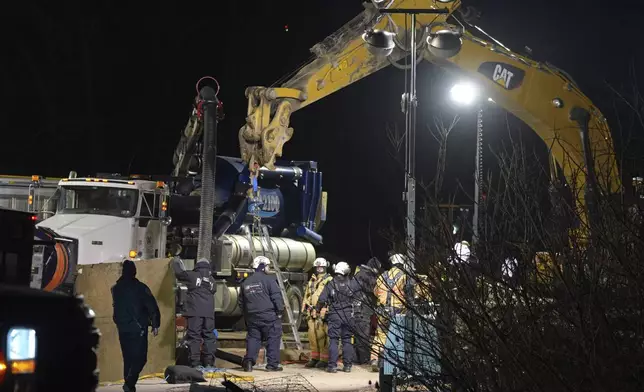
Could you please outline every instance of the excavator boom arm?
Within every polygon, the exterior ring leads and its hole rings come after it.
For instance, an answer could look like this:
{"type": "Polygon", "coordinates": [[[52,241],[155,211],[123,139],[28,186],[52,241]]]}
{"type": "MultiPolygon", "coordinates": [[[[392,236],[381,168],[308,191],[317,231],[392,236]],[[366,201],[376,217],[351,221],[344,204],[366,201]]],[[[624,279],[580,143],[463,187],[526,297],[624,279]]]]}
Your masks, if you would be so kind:
{"type": "MultiPolygon", "coordinates": [[[[460,50],[448,54],[440,50],[431,50],[429,39],[438,35],[439,30],[455,30],[455,26],[448,23],[450,17],[461,5],[461,1],[415,0],[385,0],[366,3],[364,11],[326,39],[313,47],[314,59],[299,70],[279,88],[251,87],[245,92],[249,100],[247,122],[239,131],[241,154],[253,171],[263,166],[272,167],[276,157],[281,156],[283,145],[292,137],[293,129],[289,127],[290,114],[339,90],[401,59],[410,52],[402,43],[406,31],[411,29],[409,16],[402,14],[382,14],[378,7],[393,9],[448,9],[446,14],[417,14],[416,26],[420,39],[417,49],[424,59],[451,70],[481,86],[486,96],[533,128],[550,149],[552,156],[562,168],[568,184],[578,191],[586,189],[588,172],[602,184],[594,188],[616,193],[621,189],[610,132],[605,118],[564,72],[548,64],[539,63],[510,51],[500,45],[482,40],[466,31],[460,31],[460,50]],[[395,48],[387,58],[374,55],[362,35],[369,29],[385,30],[394,33],[395,48]]],[[[584,193],[575,195],[580,204],[585,206],[584,193]]]]}

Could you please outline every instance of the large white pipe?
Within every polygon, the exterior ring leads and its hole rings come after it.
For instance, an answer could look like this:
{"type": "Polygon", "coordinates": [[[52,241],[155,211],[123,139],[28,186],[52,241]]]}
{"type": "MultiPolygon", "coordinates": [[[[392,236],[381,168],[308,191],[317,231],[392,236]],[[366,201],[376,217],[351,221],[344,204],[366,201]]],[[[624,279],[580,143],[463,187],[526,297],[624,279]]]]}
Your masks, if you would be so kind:
{"type": "MultiPolygon", "coordinates": [[[[271,237],[270,241],[278,264],[281,270],[286,271],[296,271],[307,272],[312,268],[316,255],[315,249],[312,244],[287,238],[275,237],[271,237]]],[[[236,235],[226,235],[221,239],[231,241],[232,245],[231,258],[230,263],[236,268],[250,268],[253,258],[250,243],[246,236],[236,235]]],[[[262,243],[259,237],[253,237],[254,247],[257,255],[265,255],[267,252],[262,243]]]]}

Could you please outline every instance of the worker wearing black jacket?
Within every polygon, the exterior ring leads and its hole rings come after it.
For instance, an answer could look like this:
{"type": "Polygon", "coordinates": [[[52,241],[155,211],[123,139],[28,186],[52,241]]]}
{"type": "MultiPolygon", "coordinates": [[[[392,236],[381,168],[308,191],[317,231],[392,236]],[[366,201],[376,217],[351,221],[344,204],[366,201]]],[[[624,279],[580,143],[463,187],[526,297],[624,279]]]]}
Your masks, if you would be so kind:
{"type": "Polygon", "coordinates": [[[266,354],[267,360],[266,371],[279,371],[283,370],[280,364],[280,345],[282,334],[282,316],[284,309],[284,303],[276,276],[267,274],[270,261],[267,257],[259,256],[253,260],[252,266],[255,270],[254,274],[244,280],[240,292],[238,305],[243,312],[247,327],[246,352],[242,364],[243,370],[250,372],[255,364],[263,340],[267,340],[266,354]]]}
{"type": "Polygon", "coordinates": [[[186,285],[188,290],[186,303],[183,315],[186,319],[187,323],[186,339],[190,354],[191,366],[200,370],[209,370],[214,371],[216,342],[214,331],[215,327],[214,310],[214,294],[216,290],[212,276],[210,263],[205,259],[199,259],[192,271],[187,271],[181,259],[175,256],[172,265],[177,279],[186,285]],[[205,360],[205,364],[201,364],[201,344],[202,338],[205,360]]]}
{"type": "Polygon", "coordinates": [[[125,260],[122,267],[122,275],[111,289],[113,301],[113,320],[117,328],[123,357],[124,371],[124,384],[123,388],[125,392],[134,392],[139,375],[147,361],[148,339],[148,327],[152,327],[153,335],[157,336],[160,325],[160,313],[157,303],[148,286],[136,279],[136,267],[133,261],[125,260]]]}
{"type": "Polygon", "coordinates": [[[335,276],[333,280],[326,285],[319,298],[316,309],[322,319],[326,321],[328,325],[329,347],[329,358],[327,372],[333,373],[337,372],[337,363],[339,355],[338,346],[340,339],[343,345],[342,351],[343,355],[344,372],[351,372],[354,354],[354,350],[351,342],[354,329],[354,295],[361,290],[354,279],[349,279],[350,267],[346,262],[339,262],[334,267],[335,276]]]}
{"type": "Polygon", "coordinates": [[[377,279],[380,274],[381,263],[376,257],[372,257],[366,264],[356,267],[356,272],[354,278],[361,290],[354,296],[355,340],[354,345],[356,356],[356,363],[361,364],[366,364],[370,362],[371,346],[371,318],[376,307],[376,298],[374,294],[374,290],[377,279]]]}

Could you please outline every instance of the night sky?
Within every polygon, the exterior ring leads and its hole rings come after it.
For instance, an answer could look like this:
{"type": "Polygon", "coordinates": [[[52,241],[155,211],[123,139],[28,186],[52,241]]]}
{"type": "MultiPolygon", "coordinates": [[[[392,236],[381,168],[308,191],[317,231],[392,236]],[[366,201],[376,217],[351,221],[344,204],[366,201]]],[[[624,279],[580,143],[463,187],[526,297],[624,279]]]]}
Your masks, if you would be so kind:
{"type": "MultiPolygon", "coordinates": [[[[359,0],[267,1],[217,1],[199,2],[160,2],[117,6],[108,1],[84,2],[15,2],[0,15],[0,40],[3,54],[0,58],[0,125],[3,135],[0,169],[1,174],[63,176],[73,169],[86,176],[98,172],[168,174],[172,166],[172,154],[192,107],[197,79],[205,75],[215,76],[221,85],[220,99],[224,102],[226,117],[219,127],[219,154],[239,157],[238,130],[243,124],[246,111],[245,86],[271,84],[309,59],[308,49],[363,10],[359,0]]],[[[403,72],[390,67],[294,114],[290,120],[296,134],[284,150],[284,159],[318,161],[324,176],[324,188],[330,193],[324,250],[356,264],[371,256],[367,228],[371,227],[373,252],[381,258],[389,248],[377,233],[402,215],[403,176],[386,135],[386,125],[405,125],[399,99],[404,87],[403,72]]],[[[529,45],[536,60],[547,60],[570,73],[584,91],[597,104],[615,127],[617,116],[608,84],[630,95],[636,80],[629,72],[644,67],[642,12],[636,0],[619,2],[619,8],[607,2],[541,0],[537,2],[510,0],[491,0],[474,3],[484,12],[478,26],[518,53],[529,45]]],[[[431,124],[437,102],[445,99],[429,88],[439,72],[425,63],[419,68],[418,171],[421,178],[432,178],[436,145],[424,124],[431,124]]],[[[447,191],[455,191],[458,181],[472,187],[474,164],[474,114],[465,113],[449,140],[447,191]]],[[[488,114],[494,127],[485,128],[492,150],[506,139],[505,112],[496,109],[488,114]]],[[[534,138],[524,126],[525,143],[534,143],[534,138]]],[[[621,122],[626,131],[631,127],[628,121],[621,122]]],[[[443,113],[447,121],[454,113],[443,113]]]]}

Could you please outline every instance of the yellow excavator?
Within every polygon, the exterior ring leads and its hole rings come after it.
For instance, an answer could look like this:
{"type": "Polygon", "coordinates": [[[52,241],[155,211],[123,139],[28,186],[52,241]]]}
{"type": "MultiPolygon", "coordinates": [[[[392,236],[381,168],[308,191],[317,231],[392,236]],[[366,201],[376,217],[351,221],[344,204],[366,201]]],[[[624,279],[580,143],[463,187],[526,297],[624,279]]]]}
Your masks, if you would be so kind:
{"type": "Polygon", "coordinates": [[[418,62],[423,59],[454,72],[459,76],[477,84],[489,99],[516,116],[533,129],[547,145],[551,154],[553,171],[561,170],[581,212],[580,233],[588,233],[588,211],[592,217],[593,201],[600,193],[621,193],[621,180],[617,168],[611,134],[605,117],[582,92],[570,76],[560,69],[548,63],[541,63],[511,51],[490,36],[488,41],[480,38],[482,30],[476,27],[473,9],[462,5],[460,0],[373,0],[364,3],[364,11],[324,40],[311,48],[314,58],[278,87],[250,87],[245,90],[248,101],[246,124],[239,131],[241,155],[255,174],[262,167],[272,168],[276,158],[281,156],[284,145],[292,138],[293,130],[289,125],[291,114],[391,64],[400,67],[397,62],[412,53],[404,44],[406,34],[412,34],[409,13],[419,9],[434,9],[443,14],[416,14],[415,34],[420,37],[416,47],[418,62]]]}

